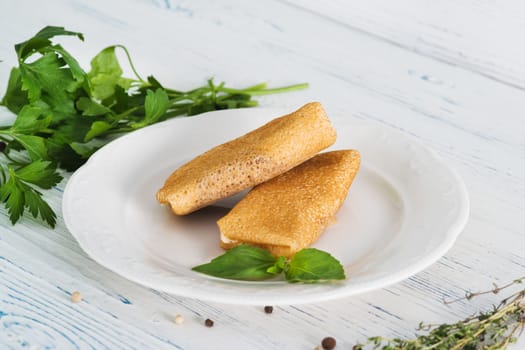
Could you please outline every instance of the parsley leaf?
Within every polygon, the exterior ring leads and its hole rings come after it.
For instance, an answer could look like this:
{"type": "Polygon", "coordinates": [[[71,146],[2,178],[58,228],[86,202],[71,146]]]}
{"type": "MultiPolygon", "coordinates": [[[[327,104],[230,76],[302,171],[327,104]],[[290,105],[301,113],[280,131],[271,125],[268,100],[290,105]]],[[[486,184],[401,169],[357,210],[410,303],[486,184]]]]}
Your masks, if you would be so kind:
{"type": "Polygon", "coordinates": [[[53,210],[49,205],[42,197],[42,194],[34,189],[28,186],[24,186],[24,197],[25,205],[34,218],[37,218],[39,215],[50,227],[55,227],[56,223],[56,215],[53,210]]]}
{"type": "Polygon", "coordinates": [[[10,176],[7,182],[0,186],[0,201],[4,202],[8,212],[10,220],[13,224],[17,222],[23,213],[25,201],[23,191],[23,187],[19,183],[14,176],[10,176]]]}
{"type": "Polygon", "coordinates": [[[50,39],[56,36],[62,35],[71,36],[76,36],[83,41],[84,39],[83,35],[80,33],[65,30],[63,27],[50,26],[46,26],[31,38],[21,43],[15,45],[15,50],[20,60],[23,60],[29,56],[35,51],[38,51],[44,48],[48,47],[52,44],[50,39]]]}
{"type": "Polygon", "coordinates": [[[135,128],[140,128],[144,126],[152,124],[156,122],[165,114],[168,109],[170,105],[169,98],[165,90],[160,88],[154,91],[148,89],[147,94],[145,100],[145,115],[144,120],[138,123],[135,123],[131,126],[135,128]]]}
{"type": "Polygon", "coordinates": [[[30,102],[40,100],[50,107],[53,112],[53,121],[58,121],[76,113],[73,99],[71,94],[77,86],[77,82],[74,80],[70,70],[62,69],[63,63],[55,53],[49,52],[37,60],[31,63],[25,63],[20,66],[20,70],[22,83],[22,90],[27,91],[30,102]]]}
{"type": "Polygon", "coordinates": [[[77,100],[76,105],[77,109],[81,111],[83,116],[99,116],[107,114],[112,113],[111,109],[87,97],[81,97],[77,100]]]}
{"type": "Polygon", "coordinates": [[[38,160],[28,164],[15,171],[17,178],[26,182],[31,183],[45,189],[48,189],[60,182],[62,180],[62,176],[56,172],[56,167],[49,161],[38,160]]]}
{"type": "Polygon", "coordinates": [[[49,157],[57,162],[61,168],[70,171],[74,171],[84,163],[86,159],[85,155],[76,151],[73,147],[74,142],[68,134],[67,136],[67,130],[62,129],[55,132],[50,138],[46,138],[49,157]]]}
{"type": "Polygon", "coordinates": [[[11,133],[26,134],[31,134],[39,132],[46,128],[50,124],[51,120],[51,115],[44,116],[43,112],[41,108],[30,105],[25,105],[20,111],[16,119],[10,129],[11,133]]]}
{"type": "Polygon", "coordinates": [[[103,121],[94,121],[84,139],[86,142],[102,134],[110,129],[111,129],[112,125],[107,122],[103,121]]]}
{"type": "Polygon", "coordinates": [[[94,98],[101,101],[108,99],[114,95],[116,86],[122,83],[121,87],[125,89],[129,88],[130,80],[122,79],[122,74],[123,72],[115,54],[115,46],[111,46],[104,49],[93,58],[91,62],[91,70],[87,75],[91,85],[91,93],[94,98]]]}
{"type": "Polygon", "coordinates": [[[29,156],[32,160],[36,161],[40,159],[47,159],[48,157],[46,144],[44,138],[39,136],[27,135],[15,133],[11,136],[17,141],[25,148],[29,156]]]}
{"type": "Polygon", "coordinates": [[[68,52],[60,45],[54,45],[41,51],[42,53],[49,52],[54,52],[58,53],[65,62],[70,71],[72,76],[76,81],[81,82],[85,81],[86,74],[74,57],[68,52]]]}
{"type": "MultiPolygon", "coordinates": [[[[50,206],[42,199],[42,194],[24,182],[18,171],[8,166],[9,179],[0,186],[0,201],[4,202],[8,212],[10,219],[13,224],[17,222],[24,213],[25,207],[36,219],[38,216],[53,228],[56,223],[56,215],[50,206]]],[[[23,176],[30,179],[34,183],[39,183],[50,184],[52,181],[46,178],[49,173],[49,169],[38,176],[35,173],[37,166],[33,163],[20,170],[23,176]],[[27,167],[32,167],[32,170],[27,169],[27,167]]],[[[52,178],[59,181],[55,174],[52,178]]]]}
{"type": "Polygon", "coordinates": [[[10,74],[7,87],[6,92],[4,96],[0,102],[0,104],[5,106],[14,113],[19,113],[22,107],[29,103],[27,95],[27,92],[22,90],[22,84],[20,70],[19,68],[12,68],[10,74]]]}

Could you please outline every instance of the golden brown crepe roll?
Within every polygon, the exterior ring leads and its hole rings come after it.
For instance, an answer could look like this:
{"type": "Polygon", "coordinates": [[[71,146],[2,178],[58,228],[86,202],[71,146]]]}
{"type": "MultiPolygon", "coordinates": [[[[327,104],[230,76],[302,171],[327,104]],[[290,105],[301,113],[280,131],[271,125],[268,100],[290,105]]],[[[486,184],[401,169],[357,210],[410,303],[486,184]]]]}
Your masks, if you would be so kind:
{"type": "Polygon", "coordinates": [[[171,174],[163,186],[157,193],[157,199],[161,204],[169,203],[173,212],[180,215],[187,214],[223,198],[252,187],[283,173],[310,158],[335,142],[336,134],[320,103],[314,102],[305,105],[293,113],[277,118],[262,126],[236,139],[215,147],[190,161],[171,174]]]}
{"type": "Polygon", "coordinates": [[[276,255],[290,257],[296,252],[310,245],[317,240],[343,203],[349,188],[359,168],[360,162],[360,153],[355,150],[341,150],[320,154],[285,173],[253,188],[229,213],[218,221],[221,237],[221,247],[228,249],[242,243],[250,244],[266,248],[276,255]]]}

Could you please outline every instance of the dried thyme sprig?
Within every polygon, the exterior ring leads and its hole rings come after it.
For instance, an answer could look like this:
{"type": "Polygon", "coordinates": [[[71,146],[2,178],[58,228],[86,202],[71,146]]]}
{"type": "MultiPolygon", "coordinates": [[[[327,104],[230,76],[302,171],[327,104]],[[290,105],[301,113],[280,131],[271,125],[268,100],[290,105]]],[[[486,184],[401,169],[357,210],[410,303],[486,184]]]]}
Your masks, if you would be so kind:
{"type": "MultiPolygon", "coordinates": [[[[404,339],[396,338],[390,339],[379,336],[369,338],[364,342],[353,346],[353,350],[375,349],[388,350],[472,350],[476,349],[493,350],[499,350],[506,349],[508,345],[514,343],[522,333],[525,326],[525,288],[508,296],[490,311],[477,314],[453,324],[429,325],[421,323],[417,331],[425,331],[429,333],[418,335],[412,339],[404,339]]],[[[501,287],[496,285],[490,290],[479,292],[467,292],[464,297],[444,302],[448,304],[464,300],[469,300],[474,297],[486,294],[497,294],[503,290],[525,281],[525,277],[521,277],[501,287]]]]}

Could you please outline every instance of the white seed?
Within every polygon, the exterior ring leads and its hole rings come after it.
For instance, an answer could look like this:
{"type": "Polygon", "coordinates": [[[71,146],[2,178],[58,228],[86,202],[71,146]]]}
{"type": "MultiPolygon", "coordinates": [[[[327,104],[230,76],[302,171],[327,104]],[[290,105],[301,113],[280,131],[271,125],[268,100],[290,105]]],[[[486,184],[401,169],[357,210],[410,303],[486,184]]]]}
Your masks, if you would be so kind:
{"type": "Polygon", "coordinates": [[[82,300],[82,296],[80,292],[78,291],[76,291],[71,294],[71,301],[75,303],[80,303],[82,300]]]}
{"type": "Polygon", "coordinates": [[[184,322],[184,317],[181,315],[176,315],[174,318],[174,320],[175,324],[180,325],[184,322]]]}

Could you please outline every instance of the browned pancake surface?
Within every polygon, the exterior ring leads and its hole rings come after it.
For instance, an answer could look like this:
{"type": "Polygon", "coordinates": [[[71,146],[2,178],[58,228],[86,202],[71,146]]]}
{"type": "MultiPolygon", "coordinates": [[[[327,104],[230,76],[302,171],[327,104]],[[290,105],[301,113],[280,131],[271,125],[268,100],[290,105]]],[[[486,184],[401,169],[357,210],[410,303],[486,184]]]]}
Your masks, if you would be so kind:
{"type": "Polygon", "coordinates": [[[242,243],[249,243],[268,249],[276,255],[283,255],[289,257],[299,250],[308,246],[317,240],[341,206],[360,165],[360,155],[358,151],[352,150],[341,150],[320,154],[281,175],[255,187],[224,217],[217,222],[221,233],[221,246],[227,249],[242,243]]]}
{"type": "Polygon", "coordinates": [[[314,102],[306,105],[292,113],[275,119],[243,136],[213,148],[192,160],[173,172],[165,182],[164,186],[157,192],[157,199],[161,204],[169,203],[173,212],[180,215],[187,214],[223,198],[266,181],[288,170],[310,158],[335,142],[336,134],[320,103],[314,102]]]}

